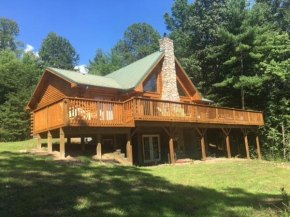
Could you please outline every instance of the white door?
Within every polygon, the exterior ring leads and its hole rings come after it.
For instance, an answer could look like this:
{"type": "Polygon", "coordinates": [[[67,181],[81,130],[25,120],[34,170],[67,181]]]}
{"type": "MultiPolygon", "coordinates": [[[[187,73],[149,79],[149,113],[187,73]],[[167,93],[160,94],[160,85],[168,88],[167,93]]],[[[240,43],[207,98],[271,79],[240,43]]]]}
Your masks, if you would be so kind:
{"type": "Polygon", "coordinates": [[[144,135],[142,136],[143,148],[144,162],[153,162],[158,161],[161,159],[160,154],[160,139],[159,135],[144,135]]]}

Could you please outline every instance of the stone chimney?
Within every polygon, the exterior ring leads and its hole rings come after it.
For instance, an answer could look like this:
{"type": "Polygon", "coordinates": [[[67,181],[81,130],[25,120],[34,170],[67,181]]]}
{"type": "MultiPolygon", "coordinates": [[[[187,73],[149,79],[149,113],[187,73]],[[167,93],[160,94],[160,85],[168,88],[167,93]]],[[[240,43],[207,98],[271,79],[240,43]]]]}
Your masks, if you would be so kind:
{"type": "Polygon", "coordinates": [[[175,63],[174,50],[173,41],[170,39],[165,37],[159,40],[160,47],[160,51],[164,50],[165,51],[165,55],[164,59],[161,73],[162,75],[162,91],[161,96],[162,100],[179,101],[180,101],[179,94],[178,95],[176,76],[175,63]]]}
{"type": "MultiPolygon", "coordinates": [[[[165,54],[161,72],[162,76],[162,91],[161,96],[162,100],[176,101],[180,102],[180,98],[178,93],[176,75],[175,63],[174,48],[173,41],[170,39],[165,37],[165,38],[159,40],[160,47],[160,51],[164,50],[165,54]]],[[[177,142],[177,147],[173,148],[175,149],[176,156],[178,160],[185,157],[185,151],[184,140],[183,129],[178,127],[176,131],[175,129],[175,139],[177,142]]],[[[167,110],[166,106],[162,108],[167,110]]],[[[179,106],[180,105],[175,105],[175,108],[179,106]]]]}

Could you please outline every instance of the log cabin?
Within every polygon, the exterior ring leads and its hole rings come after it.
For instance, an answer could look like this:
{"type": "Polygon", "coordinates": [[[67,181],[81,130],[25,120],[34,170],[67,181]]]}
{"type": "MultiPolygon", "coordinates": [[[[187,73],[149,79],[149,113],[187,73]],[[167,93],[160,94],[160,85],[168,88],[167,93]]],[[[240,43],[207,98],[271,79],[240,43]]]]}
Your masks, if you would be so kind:
{"type": "Polygon", "coordinates": [[[209,156],[224,155],[229,158],[243,151],[245,157],[250,158],[249,148],[248,133],[253,132],[253,142],[259,158],[261,158],[258,130],[259,126],[264,125],[262,112],[220,107],[211,105],[212,101],[203,98],[189,78],[174,55],[173,41],[168,38],[162,38],[160,42],[160,50],[105,76],[100,76],[53,68],[47,68],[26,108],[31,112],[32,134],[38,138],[38,148],[41,148],[42,139],[47,139],[48,152],[52,152],[52,138],[59,138],[59,150],[61,159],[66,157],[66,147],[71,144],[71,138],[81,138],[82,149],[85,150],[86,146],[92,147],[97,158],[102,159],[103,154],[110,152],[116,152],[123,153],[124,160],[129,164],[140,165],[149,165],[163,163],[171,163],[182,162],[183,159],[197,159],[206,160],[209,156]],[[85,138],[91,138],[90,144],[85,144],[85,138]],[[243,143],[242,147],[237,145],[241,140],[243,143]]]}

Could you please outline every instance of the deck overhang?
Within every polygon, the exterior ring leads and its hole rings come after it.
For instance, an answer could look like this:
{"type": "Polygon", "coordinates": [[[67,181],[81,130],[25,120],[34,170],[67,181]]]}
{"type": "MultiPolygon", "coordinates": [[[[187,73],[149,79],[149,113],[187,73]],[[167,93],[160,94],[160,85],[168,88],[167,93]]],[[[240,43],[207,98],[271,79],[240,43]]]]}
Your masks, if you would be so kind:
{"type": "Polygon", "coordinates": [[[263,114],[261,112],[235,109],[195,104],[150,99],[138,98],[133,98],[124,102],[106,101],[101,101],[86,99],[65,98],[52,104],[33,111],[33,134],[45,132],[64,127],[84,127],[89,128],[93,127],[106,128],[128,128],[138,126],[169,126],[173,124],[183,126],[193,127],[198,126],[205,126],[209,128],[229,127],[233,128],[248,127],[256,127],[264,125],[263,114]]]}

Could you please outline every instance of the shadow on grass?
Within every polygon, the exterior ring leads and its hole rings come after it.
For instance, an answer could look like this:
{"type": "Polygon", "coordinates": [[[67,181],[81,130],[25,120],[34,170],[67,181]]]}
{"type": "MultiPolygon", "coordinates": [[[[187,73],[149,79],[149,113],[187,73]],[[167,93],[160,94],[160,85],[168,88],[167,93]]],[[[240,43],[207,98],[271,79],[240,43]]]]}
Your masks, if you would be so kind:
{"type": "Polygon", "coordinates": [[[233,217],[246,215],[242,212],[235,209],[252,206],[255,209],[260,209],[259,205],[268,198],[274,198],[274,195],[264,194],[257,195],[249,193],[241,189],[227,189],[227,192],[222,193],[210,188],[185,186],[171,183],[163,178],[151,175],[146,168],[142,168],[118,166],[78,166],[74,167],[70,166],[62,165],[42,157],[34,157],[28,154],[24,154],[8,152],[2,152],[0,159],[0,216],[10,217],[21,216],[33,216],[37,217],[50,216],[143,216],[227,216],[233,217]]]}

